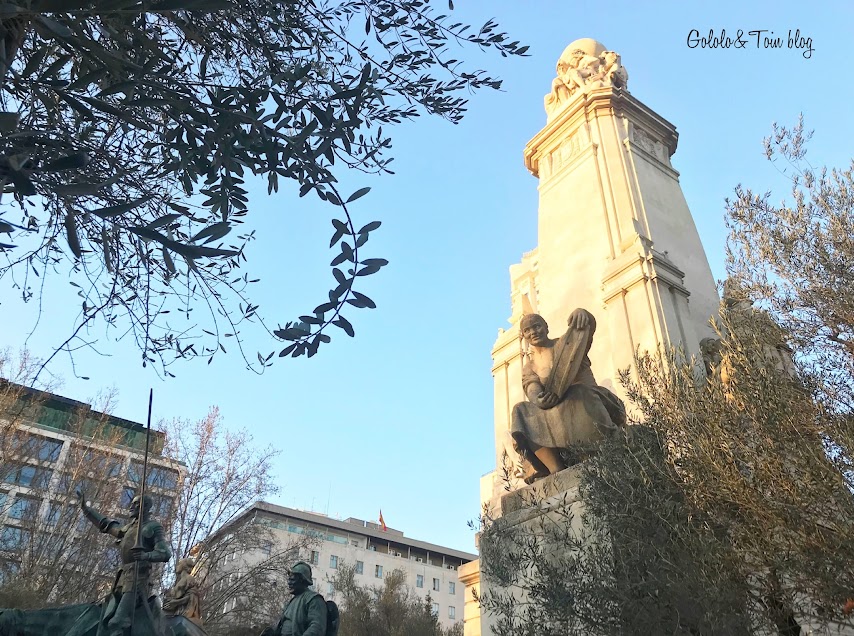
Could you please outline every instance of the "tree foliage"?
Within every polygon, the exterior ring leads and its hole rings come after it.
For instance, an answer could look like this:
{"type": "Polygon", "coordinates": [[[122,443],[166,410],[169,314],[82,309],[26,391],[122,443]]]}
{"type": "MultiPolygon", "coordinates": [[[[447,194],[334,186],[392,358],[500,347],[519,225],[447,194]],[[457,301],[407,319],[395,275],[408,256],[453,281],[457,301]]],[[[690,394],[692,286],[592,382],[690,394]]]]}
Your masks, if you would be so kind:
{"type": "Polygon", "coordinates": [[[227,431],[218,408],[212,407],[204,418],[194,422],[175,419],[165,423],[168,455],[186,465],[187,471],[181,486],[172,527],[172,542],[175,555],[169,571],[179,559],[192,556],[196,559],[195,575],[199,582],[203,616],[207,632],[213,635],[231,633],[236,626],[255,626],[267,623],[278,615],[285,600],[287,571],[301,552],[316,540],[306,536],[283,544],[276,540],[270,528],[242,515],[253,503],[275,494],[278,490],[271,473],[273,462],[280,452],[270,447],[258,448],[245,430],[227,431]]]}
{"type": "MultiPolygon", "coordinates": [[[[0,271],[27,301],[43,296],[48,274],[68,275],[80,294],[82,311],[62,349],[70,350],[98,320],[119,337],[134,337],[145,363],[162,369],[177,358],[214,358],[228,336],[242,349],[241,329],[245,322],[263,322],[248,290],[256,280],[244,271],[254,231],[240,231],[249,214],[248,188],[253,178],[263,178],[271,195],[287,181],[335,206],[332,271],[335,281],[326,299],[313,310],[267,330],[288,343],[278,355],[312,355],[329,339],[329,325],[354,335],[343,309],[373,307],[373,301],[355,289],[360,278],[377,272],[387,261],[363,256],[363,246],[380,222],[355,226],[348,207],[369,189],[344,194],[335,186],[341,169],[389,174],[390,126],[427,112],[458,123],[467,108],[463,93],[500,86],[500,81],[455,59],[457,48],[468,46],[498,51],[502,55],[524,55],[527,48],[509,39],[491,19],[477,30],[433,9],[428,0],[154,0],[5,0],[0,6],[0,109],[0,195],[0,231],[12,237],[0,245],[7,258],[0,271]]],[[[257,354],[257,369],[269,364],[274,354],[257,354]]]]}
{"type": "Polygon", "coordinates": [[[854,297],[850,283],[854,278],[854,240],[851,230],[854,225],[854,162],[845,170],[813,167],[806,159],[808,142],[813,132],[806,131],[802,117],[793,128],[774,125],[773,136],[765,139],[765,155],[789,182],[790,198],[777,204],[772,203],[770,190],[760,194],[743,186],[736,187],[735,198],[727,202],[727,218],[730,234],[727,254],[729,275],[744,289],[744,294],[770,312],[788,334],[806,372],[825,403],[837,410],[851,412],[854,408],[854,297]]]}
{"type": "Polygon", "coordinates": [[[431,596],[422,598],[407,587],[405,571],[394,570],[386,574],[381,586],[365,586],[360,584],[354,566],[342,562],[332,581],[336,593],[335,600],[340,604],[341,620],[339,636],[462,636],[462,622],[448,629],[442,627],[433,613],[431,596]]]}
{"type": "Polygon", "coordinates": [[[622,376],[638,419],[624,434],[607,441],[581,469],[580,506],[546,504],[533,494],[528,504],[550,510],[524,527],[510,527],[486,516],[481,570],[499,584],[482,599],[482,607],[499,617],[499,636],[514,634],[735,634],[762,633],[799,634],[799,622],[822,624],[846,620],[842,611],[852,580],[848,542],[854,539],[854,512],[850,476],[838,468],[851,459],[829,454],[826,441],[840,421],[825,414],[800,381],[781,370],[778,357],[768,346],[779,333],[766,315],[743,306],[725,309],[721,358],[707,379],[702,363],[647,355],[638,361],[638,380],[622,376]]]}

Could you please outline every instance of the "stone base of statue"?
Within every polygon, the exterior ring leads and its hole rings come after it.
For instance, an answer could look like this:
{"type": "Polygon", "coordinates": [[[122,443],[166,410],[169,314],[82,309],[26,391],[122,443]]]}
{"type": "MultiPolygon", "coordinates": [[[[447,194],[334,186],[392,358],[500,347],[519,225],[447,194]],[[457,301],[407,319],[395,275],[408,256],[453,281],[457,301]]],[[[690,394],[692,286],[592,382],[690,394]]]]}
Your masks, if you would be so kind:
{"type": "Polygon", "coordinates": [[[501,515],[495,520],[503,526],[510,527],[519,524],[558,505],[581,505],[579,490],[581,463],[552,475],[546,477],[534,483],[500,496],[497,503],[497,510],[501,515]]]}
{"type": "MultiPolygon", "coordinates": [[[[548,628],[530,633],[605,635],[623,633],[621,626],[633,625],[643,607],[677,608],[680,619],[686,626],[695,620],[702,626],[695,632],[716,636],[746,633],[741,622],[727,623],[723,618],[707,623],[705,616],[691,613],[696,609],[692,595],[697,589],[694,556],[676,550],[666,542],[666,527],[656,531],[655,524],[644,526],[650,534],[611,543],[601,525],[591,518],[591,501],[585,502],[581,476],[587,464],[580,464],[549,476],[535,483],[493,498],[490,503],[491,514],[479,536],[480,559],[461,566],[457,575],[465,586],[464,636],[491,636],[516,632],[508,628],[510,617],[515,625],[531,626],[530,613],[535,611],[548,628]],[[611,581],[621,589],[638,591],[645,600],[637,604],[613,604],[613,614],[603,615],[602,591],[609,588],[611,584],[597,585],[601,581],[611,581]],[[665,540],[641,569],[633,546],[656,544],[663,536],[665,540]],[[657,594],[650,594],[657,582],[663,584],[662,606],[656,606],[657,594]],[[561,582],[573,578],[580,584],[565,586],[561,582]]],[[[805,616],[797,616],[803,633],[850,636],[854,631],[850,624],[833,622],[823,626],[805,616]]],[[[702,591],[715,595],[715,589],[701,587],[702,591]]],[[[627,633],[642,633],[631,629],[627,633]]]]}
{"type": "MultiPolygon", "coordinates": [[[[42,609],[26,610],[0,608],[0,636],[30,636],[35,634],[48,636],[107,636],[109,631],[104,622],[104,603],[97,604],[93,603],[42,609]]],[[[140,615],[134,623],[132,629],[126,630],[130,636],[206,636],[206,632],[196,624],[183,616],[162,616],[156,597],[152,597],[150,609],[156,625],[152,626],[151,621],[142,616],[145,608],[138,608],[140,615]]]]}
{"type": "Polygon", "coordinates": [[[493,625],[499,618],[481,609],[477,598],[495,594],[513,595],[516,605],[521,608],[526,606],[526,592],[523,584],[530,573],[521,568],[516,549],[528,540],[535,539],[549,560],[549,553],[555,560],[566,561],[566,537],[570,535],[580,539],[585,535],[582,525],[583,503],[579,489],[583,466],[579,464],[512,491],[496,497],[489,503],[489,517],[478,539],[480,559],[460,567],[459,576],[466,589],[464,612],[464,636],[486,636],[495,633],[493,625]]]}

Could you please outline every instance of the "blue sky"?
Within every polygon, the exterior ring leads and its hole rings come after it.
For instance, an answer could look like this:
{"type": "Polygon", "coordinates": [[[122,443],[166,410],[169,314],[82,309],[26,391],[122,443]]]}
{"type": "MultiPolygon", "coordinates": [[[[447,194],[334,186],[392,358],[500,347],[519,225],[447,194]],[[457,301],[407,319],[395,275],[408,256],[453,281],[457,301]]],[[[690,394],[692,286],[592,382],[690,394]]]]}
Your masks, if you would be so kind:
{"type": "MultiPolygon", "coordinates": [[[[465,523],[479,514],[478,478],[494,468],[491,347],[510,313],[508,267],[536,245],[537,183],[522,164],[522,148],[544,126],[543,95],[549,90],[557,57],[572,40],[591,36],[622,55],[632,94],[677,126],[681,138],[673,161],[716,277],[723,278],[724,200],[738,183],[785,197],[786,180],[762,155],[762,142],[774,121],[791,126],[802,111],[815,134],[807,155],[815,165],[847,167],[854,149],[850,42],[854,33],[854,10],[849,2],[778,2],[652,3],[604,2],[585,6],[563,1],[456,0],[458,18],[478,24],[493,16],[515,38],[531,46],[529,58],[508,60],[470,48],[463,58],[504,78],[504,90],[473,95],[466,120],[457,126],[429,117],[399,126],[394,133],[395,176],[346,175],[343,191],[370,185],[373,191],[353,206],[358,222],[383,221],[367,246],[371,256],[387,258],[391,264],[363,284],[379,308],[350,312],[357,338],[338,336],[313,359],[280,360],[261,377],[248,372],[233,350],[206,366],[202,361],[172,368],[178,377],[164,382],[140,366],[138,352],[127,342],[103,342],[104,357],[79,351],[76,379],[67,360],[58,358],[50,370],[65,378],[60,394],[85,400],[112,385],[120,391],[116,415],[144,421],[149,386],[155,387],[155,417],[200,418],[216,403],[230,426],[249,428],[258,444],[274,444],[283,451],[275,470],[283,491],[276,503],[341,516],[375,520],[381,507],[387,524],[419,539],[473,552],[474,536],[465,523]],[[693,28],[702,34],[766,29],[786,40],[790,29],[811,38],[814,51],[808,60],[796,49],[757,49],[750,39],[745,49],[689,49],[686,39],[693,28]]],[[[252,191],[249,226],[261,237],[251,248],[247,272],[262,279],[254,291],[261,312],[272,324],[290,319],[322,302],[331,279],[327,266],[334,254],[326,250],[331,230],[328,207],[285,189],[272,199],[261,184],[252,191]]],[[[78,309],[74,294],[59,280],[38,330],[27,341],[32,353],[43,358],[63,339],[78,309]]],[[[0,290],[0,345],[20,346],[32,327],[33,313],[4,282],[0,290]]],[[[248,335],[249,353],[274,349],[260,332],[248,335]]]]}

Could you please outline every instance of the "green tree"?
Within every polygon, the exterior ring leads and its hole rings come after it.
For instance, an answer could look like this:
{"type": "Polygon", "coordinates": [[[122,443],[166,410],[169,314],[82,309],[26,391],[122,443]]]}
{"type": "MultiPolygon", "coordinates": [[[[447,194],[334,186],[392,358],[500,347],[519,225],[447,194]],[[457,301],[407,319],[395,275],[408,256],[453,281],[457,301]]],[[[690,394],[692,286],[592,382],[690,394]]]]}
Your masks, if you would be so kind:
{"type": "MultiPolygon", "coordinates": [[[[500,81],[455,59],[459,47],[491,48],[503,55],[524,55],[527,48],[508,38],[491,19],[477,30],[433,9],[428,0],[152,0],[7,0],[0,5],[0,180],[0,231],[15,240],[0,244],[9,257],[0,274],[21,290],[23,300],[41,299],[44,276],[69,275],[82,300],[82,311],[62,349],[71,350],[79,335],[98,321],[134,336],[145,364],[156,364],[162,372],[175,358],[214,357],[230,335],[242,350],[241,324],[254,321],[286,344],[278,355],[314,355],[333,325],[352,336],[353,328],[341,312],[345,307],[374,307],[373,301],[354,289],[358,277],[376,273],[387,261],[363,256],[363,246],[380,222],[355,227],[347,206],[368,191],[339,192],[336,177],[344,169],[389,174],[390,126],[427,112],[457,123],[466,111],[465,92],[500,87],[500,81]],[[277,191],[282,180],[298,183],[300,197],[312,193],[335,207],[333,245],[340,251],[332,262],[334,282],[327,298],[313,310],[268,330],[248,292],[255,279],[243,271],[253,232],[235,233],[249,213],[247,181],[252,176],[266,179],[269,194],[277,191]],[[170,318],[195,309],[189,328],[175,327],[170,318]]],[[[256,356],[260,368],[270,363],[274,352],[256,356]]]]}
{"type": "Polygon", "coordinates": [[[212,636],[231,634],[238,626],[247,627],[267,624],[276,620],[287,597],[286,579],[289,568],[299,557],[300,551],[316,546],[318,539],[305,535],[283,542],[277,540],[270,527],[242,514],[253,504],[279,492],[272,475],[273,463],[281,452],[270,447],[257,447],[246,430],[228,431],[218,408],[212,407],[204,417],[194,422],[178,419],[167,421],[162,425],[167,435],[166,455],[188,467],[178,493],[173,519],[171,539],[175,556],[169,566],[167,580],[171,583],[175,565],[179,559],[191,556],[196,560],[194,574],[199,583],[202,613],[206,630],[212,636]]]}
{"type": "MultiPolygon", "coordinates": [[[[848,621],[842,611],[853,580],[854,505],[849,477],[837,468],[843,457],[828,458],[826,434],[833,422],[800,381],[786,373],[772,344],[780,332],[767,315],[741,303],[724,310],[719,362],[712,362],[708,378],[702,363],[681,361],[677,355],[641,357],[636,380],[622,376],[638,420],[624,434],[607,441],[581,468],[580,508],[567,501],[522,527],[485,517],[482,541],[482,575],[490,579],[494,591],[481,598],[482,609],[499,617],[497,636],[579,634],[739,634],[758,633],[801,634],[800,623],[825,624],[848,621]]],[[[549,507],[534,494],[527,505],[549,507]]]]}
{"type": "Polygon", "coordinates": [[[445,629],[439,624],[437,616],[433,613],[431,596],[422,598],[407,587],[405,571],[395,570],[387,573],[381,586],[364,586],[359,583],[354,566],[342,563],[332,581],[336,593],[335,600],[340,604],[341,620],[339,636],[461,636],[462,622],[449,629],[445,629]]]}
{"type": "MultiPolygon", "coordinates": [[[[734,199],[727,201],[727,220],[730,231],[727,254],[727,272],[741,289],[744,296],[769,312],[785,331],[798,356],[802,372],[819,399],[832,411],[846,413],[854,412],[854,295],[850,283],[854,276],[854,242],[851,231],[854,220],[854,162],[845,170],[813,167],[807,160],[807,143],[812,136],[801,118],[793,128],[774,125],[773,136],[765,139],[765,154],[789,184],[790,198],[774,205],[769,191],[759,194],[749,188],[737,186],[734,199]]],[[[834,430],[833,441],[851,448],[850,428],[834,430]]]]}

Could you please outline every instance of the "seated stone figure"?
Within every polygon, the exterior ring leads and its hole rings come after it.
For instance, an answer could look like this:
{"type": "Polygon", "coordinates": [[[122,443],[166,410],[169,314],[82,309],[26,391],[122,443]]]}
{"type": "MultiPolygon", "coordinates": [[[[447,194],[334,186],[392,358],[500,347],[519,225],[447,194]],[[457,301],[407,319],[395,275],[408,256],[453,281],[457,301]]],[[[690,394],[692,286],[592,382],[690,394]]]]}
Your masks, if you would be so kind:
{"type": "Polygon", "coordinates": [[[547,322],[535,313],[523,316],[520,326],[522,336],[529,345],[528,358],[523,367],[523,388],[528,400],[514,405],[511,421],[511,433],[515,450],[521,455],[526,469],[525,479],[527,483],[568,468],[562,452],[574,446],[584,446],[603,439],[605,435],[624,425],[626,420],[625,408],[621,400],[606,388],[598,386],[592,373],[588,355],[596,325],[595,318],[585,309],[577,309],[569,316],[567,332],[559,339],[549,339],[547,322]]]}
{"type": "Polygon", "coordinates": [[[164,613],[168,615],[183,616],[197,624],[202,626],[202,619],[200,605],[199,582],[191,573],[196,562],[191,556],[178,561],[176,565],[176,577],[174,586],[166,592],[163,608],[164,613]]]}

